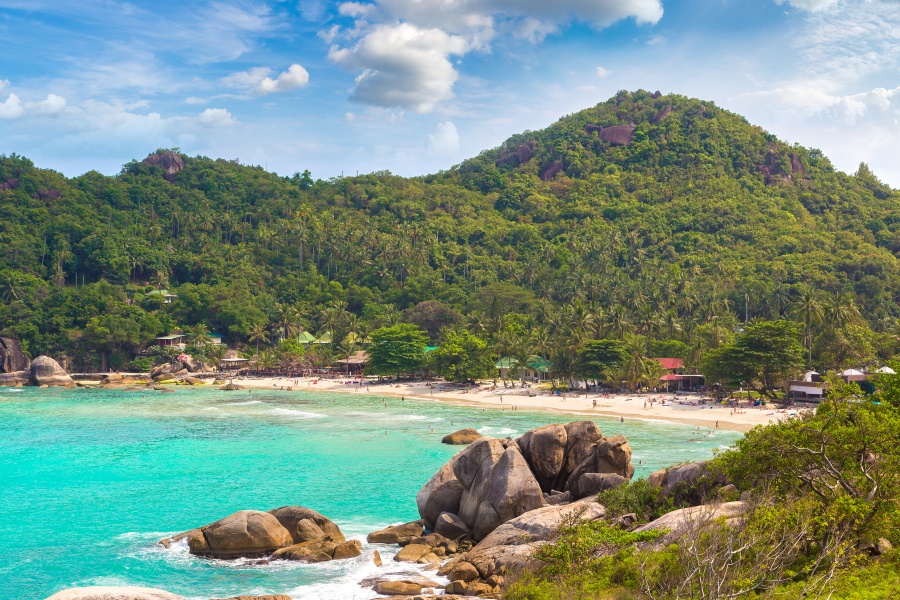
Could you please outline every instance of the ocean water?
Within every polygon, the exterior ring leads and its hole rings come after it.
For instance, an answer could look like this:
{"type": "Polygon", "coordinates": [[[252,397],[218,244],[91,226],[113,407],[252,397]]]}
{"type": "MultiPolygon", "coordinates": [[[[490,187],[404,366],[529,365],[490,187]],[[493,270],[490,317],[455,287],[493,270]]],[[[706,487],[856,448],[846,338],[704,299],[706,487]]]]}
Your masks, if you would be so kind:
{"type": "MultiPolygon", "coordinates": [[[[575,419],[548,413],[458,407],[431,401],[388,399],[386,409],[375,387],[370,395],[305,392],[241,391],[181,388],[174,392],[74,389],[0,388],[0,599],[39,600],[67,587],[93,585],[139,585],[162,588],[192,599],[224,598],[240,594],[286,593],[297,599],[369,599],[376,595],[357,583],[369,575],[415,571],[416,567],[392,562],[392,548],[365,545],[364,555],[356,559],[314,565],[284,561],[265,565],[190,557],[184,544],[165,549],[155,542],[168,535],[203,525],[242,509],[266,510],[285,505],[303,505],[331,517],[349,537],[364,540],[367,533],[391,524],[416,519],[415,493],[459,448],[439,443],[444,434],[468,426],[495,437],[516,436],[536,426],[575,419]],[[376,569],[371,559],[373,548],[380,550],[386,566],[376,569]]],[[[729,446],[740,434],[681,425],[633,420],[595,419],[605,435],[624,434],[629,438],[639,477],[667,465],[710,457],[714,449],[729,446]]]]}

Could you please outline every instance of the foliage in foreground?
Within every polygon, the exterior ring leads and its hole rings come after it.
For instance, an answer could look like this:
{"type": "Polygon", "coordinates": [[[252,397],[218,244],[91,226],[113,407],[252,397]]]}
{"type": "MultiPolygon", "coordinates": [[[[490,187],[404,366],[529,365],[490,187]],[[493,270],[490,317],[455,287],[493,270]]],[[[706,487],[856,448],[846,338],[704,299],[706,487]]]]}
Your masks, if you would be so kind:
{"type": "MultiPolygon", "coordinates": [[[[546,566],[535,575],[527,575],[509,585],[505,598],[515,600],[610,599],[633,598],[652,600],[743,598],[834,598],[859,599],[890,598],[900,577],[896,553],[874,558],[864,551],[882,538],[894,545],[900,543],[900,411],[895,404],[895,376],[885,378],[874,402],[863,398],[858,386],[831,381],[831,399],[820,406],[818,411],[787,422],[754,429],[733,448],[716,458],[710,466],[749,494],[744,516],[728,520],[701,517],[685,530],[656,541],[631,539],[632,533],[609,534],[610,525],[587,524],[564,527],[558,540],[539,549],[546,566]]],[[[642,521],[674,508],[642,479],[599,496],[612,516],[634,511],[642,521]]]]}

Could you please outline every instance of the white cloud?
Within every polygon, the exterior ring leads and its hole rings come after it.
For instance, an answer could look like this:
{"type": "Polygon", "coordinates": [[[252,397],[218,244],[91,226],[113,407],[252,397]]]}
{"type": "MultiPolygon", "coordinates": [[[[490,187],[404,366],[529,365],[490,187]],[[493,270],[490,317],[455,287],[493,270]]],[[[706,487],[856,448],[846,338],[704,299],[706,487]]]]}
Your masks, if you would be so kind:
{"type": "Polygon", "coordinates": [[[283,72],[275,79],[270,77],[272,70],[267,67],[255,67],[243,72],[234,73],[224,78],[223,83],[228,86],[249,91],[263,95],[275,92],[282,92],[306,86],[309,80],[309,75],[305,68],[298,64],[292,64],[288,70],[283,72]]]}
{"type": "Polygon", "coordinates": [[[344,2],[339,5],[339,12],[341,15],[356,18],[363,17],[373,12],[376,8],[374,4],[367,4],[356,2],[344,2]]]}
{"type": "Polygon", "coordinates": [[[439,103],[453,97],[453,88],[459,77],[450,57],[461,57],[472,51],[490,51],[490,43],[502,35],[538,43],[571,22],[584,22],[600,29],[624,19],[632,18],[640,24],[656,24],[664,14],[661,0],[561,0],[551,3],[541,0],[378,0],[377,3],[345,2],[338,7],[341,15],[355,20],[351,31],[337,26],[318,34],[329,44],[340,38],[351,40],[349,44],[332,47],[328,57],[336,63],[358,72],[352,100],[376,106],[409,108],[418,112],[430,112],[439,103]]]}
{"type": "Polygon", "coordinates": [[[433,2],[424,2],[420,0],[380,0],[379,7],[390,17],[403,20],[424,27],[441,27],[450,32],[461,33],[492,27],[499,21],[511,19],[530,19],[540,21],[547,25],[557,26],[574,21],[588,22],[601,29],[621,20],[631,18],[642,24],[656,24],[664,14],[661,0],[559,0],[553,3],[542,0],[440,0],[433,2]]]}
{"type": "Polygon", "coordinates": [[[421,29],[405,22],[395,26],[379,25],[350,48],[332,47],[329,57],[332,61],[348,68],[362,71],[356,78],[356,88],[351,99],[356,101],[382,107],[398,107],[409,108],[417,112],[428,112],[434,109],[436,103],[452,97],[452,87],[459,76],[449,60],[449,55],[463,55],[470,46],[463,37],[449,34],[439,29],[421,29]]]}
{"type": "Polygon", "coordinates": [[[220,108],[206,108],[197,118],[197,122],[205,126],[217,127],[230,126],[236,122],[228,110],[220,108]]]}
{"type": "Polygon", "coordinates": [[[774,0],[777,4],[782,5],[786,3],[796,8],[813,12],[824,11],[838,4],[839,0],[774,0]]]}
{"type": "Polygon", "coordinates": [[[30,114],[45,115],[57,115],[65,109],[67,102],[64,98],[55,94],[48,94],[47,98],[43,101],[26,103],[26,109],[30,114]]]}
{"type": "Polygon", "coordinates": [[[0,103],[0,119],[14,119],[24,115],[24,108],[19,98],[16,94],[10,94],[4,102],[0,103]]]}
{"type": "Polygon", "coordinates": [[[605,78],[611,75],[613,72],[601,66],[596,66],[595,71],[596,75],[600,78],[605,78]]]}
{"type": "Polygon", "coordinates": [[[344,116],[345,120],[349,122],[353,122],[357,119],[356,115],[352,112],[346,112],[344,116]]]}
{"type": "Polygon", "coordinates": [[[254,89],[265,79],[269,76],[272,71],[269,67],[254,67],[246,71],[234,73],[224,78],[223,83],[230,87],[248,89],[254,89]]]}
{"type": "Polygon", "coordinates": [[[309,81],[309,75],[305,68],[298,64],[292,64],[288,70],[282,73],[275,79],[268,77],[263,78],[258,84],[254,92],[260,94],[267,94],[275,92],[282,92],[306,86],[309,81]]]}
{"type": "MultiPolygon", "coordinates": [[[[0,102],[0,119],[15,119],[26,116],[50,116],[59,114],[66,106],[66,99],[56,94],[48,94],[45,100],[34,102],[23,102],[17,94],[11,94],[2,102],[0,102]]],[[[0,82],[0,91],[8,85],[8,82],[0,82]]]]}
{"type": "Polygon", "coordinates": [[[438,124],[436,130],[427,136],[427,149],[429,153],[435,156],[452,156],[458,154],[460,150],[460,137],[456,127],[451,121],[447,121],[438,124]]]}
{"type": "Polygon", "coordinates": [[[5,88],[9,86],[10,83],[9,80],[0,80],[0,93],[2,93],[5,88]]]}

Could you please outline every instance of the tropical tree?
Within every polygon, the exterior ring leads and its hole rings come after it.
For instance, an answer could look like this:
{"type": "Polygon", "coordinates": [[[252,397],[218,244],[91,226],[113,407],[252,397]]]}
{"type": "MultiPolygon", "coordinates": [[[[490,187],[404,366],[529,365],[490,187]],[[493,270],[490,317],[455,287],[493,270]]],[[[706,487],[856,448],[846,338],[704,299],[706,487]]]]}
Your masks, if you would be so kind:
{"type": "Polygon", "coordinates": [[[395,375],[399,378],[402,373],[414,372],[421,367],[425,359],[425,350],[428,340],[427,334],[414,324],[400,324],[376,329],[370,335],[372,343],[368,350],[369,356],[369,362],[366,371],[378,375],[395,375]]]}
{"type": "Polygon", "coordinates": [[[213,342],[208,329],[205,324],[200,323],[188,329],[187,338],[189,344],[199,347],[213,342]]]}
{"type": "Polygon", "coordinates": [[[473,382],[479,379],[488,378],[496,375],[495,356],[486,342],[461,327],[446,331],[440,346],[428,354],[428,359],[436,373],[449,381],[462,382],[473,382]]]}
{"type": "Polygon", "coordinates": [[[251,328],[249,339],[250,343],[256,342],[256,354],[259,355],[259,346],[260,342],[268,343],[269,337],[264,325],[260,323],[255,323],[251,328]]]}
{"type": "Polygon", "coordinates": [[[799,334],[796,324],[785,320],[775,321],[760,320],[748,325],[744,332],[738,335],[734,342],[709,351],[703,361],[703,371],[708,380],[730,385],[741,383],[772,399],[778,398],[775,391],[783,380],[795,374],[803,365],[803,349],[798,340],[799,334]]]}
{"type": "Polygon", "coordinates": [[[575,372],[576,376],[584,380],[602,381],[607,379],[610,374],[623,365],[629,358],[625,343],[619,340],[593,340],[585,343],[584,347],[578,350],[575,372]]]}

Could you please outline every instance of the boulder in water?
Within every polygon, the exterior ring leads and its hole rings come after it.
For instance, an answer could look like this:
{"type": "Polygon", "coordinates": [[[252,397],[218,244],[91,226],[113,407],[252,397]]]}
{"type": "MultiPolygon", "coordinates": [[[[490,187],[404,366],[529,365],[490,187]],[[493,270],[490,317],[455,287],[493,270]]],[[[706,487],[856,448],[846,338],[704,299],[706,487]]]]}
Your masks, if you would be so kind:
{"type": "Polygon", "coordinates": [[[424,520],[420,520],[398,525],[391,526],[375,532],[370,533],[367,537],[367,543],[397,544],[401,540],[421,536],[424,528],[424,520]]]}
{"type": "Polygon", "coordinates": [[[442,443],[452,445],[468,445],[483,437],[478,431],[472,428],[466,428],[447,435],[442,438],[442,443]]]}
{"type": "Polygon", "coordinates": [[[31,377],[35,385],[62,386],[74,386],[75,384],[73,380],[59,364],[58,362],[47,356],[43,355],[38,357],[31,363],[30,368],[31,377]]]}
{"type": "MultiPolygon", "coordinates": [[[[296,506],[286,506],[267,512],[251,510],[240,511],[211,524],[160,541],[166,548],[173,542],[187,540],[190,554],[223,559],[265,556],[291,547],[290,555],[310,555],[327,554],[327,560],[331,560],[332,553],[345,539],[337,525],[316,511],[296,506]]],[[[348,548],[341,552],[349,552],[348,548]]]]}
{"type": "Polygon", "coordinates": [[[305,542],[311,539],[328,539],[333,542],[338,543],[344,542],[345,538],[339,527],[332,521],[323,515],[313,510],[298,506],[286,506],[269,511],[290,534],[294,544],[305,542]],[[310,538],[308,524],[303,521],[310,521],[325,535],[321,538],[310,538]]]}
{"type": "Polygon", "coordinates": [[[209,549],[205,552],[197,551],[192,546],[190,552],[217,558],[233,558],[266,556],[276,550],[290,545],[293,541],[290,533],[273,515],[261,511],[245,510],[236,513],[200,529],[209,549]]]}

